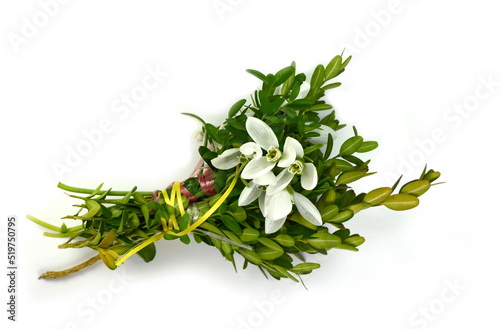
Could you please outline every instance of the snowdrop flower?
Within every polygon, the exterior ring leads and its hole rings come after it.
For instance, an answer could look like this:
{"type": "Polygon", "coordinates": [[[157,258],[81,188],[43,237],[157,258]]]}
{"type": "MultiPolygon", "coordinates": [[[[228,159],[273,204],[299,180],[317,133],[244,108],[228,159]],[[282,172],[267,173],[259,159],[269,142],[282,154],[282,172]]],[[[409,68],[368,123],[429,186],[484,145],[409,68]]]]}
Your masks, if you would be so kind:
{"type": "Polygon", "coordinates": [[[294,203],[301,216],[316,226],[322,225],[322,221],[321,214],[313,203],[306,197],[301,194],[294,191],[291,194],[288,189],[284,189],[273,195],[269,195],[263,186],[260,186],[252,181],[249,186],[244,188],[240,196],[238,203],[239,206],[245,206],[258,199],[262,215],[265,217],[265,233],[270,234],[276,232],[284,223],[288,215],[292,210],[294,203]]]}
{"type": "Polygon", "coordinates": [[[273,195],[281,191],[288,186],[295,175],[300,175],[300,179],[301,185],[304,189],[309,190],[313,189],[317,184],[318,178],[315,166],[311,163],[305,163],[302,159],[304,155],[304,151],[300,143],[293,138],[287,137],[285,144],[285,153],[287,154],[287,158],[282,160],[285,169],[280,172],[276,178],[276,183],[269,187],[267,191],[268,195],[273,195]],[[287,145],[289,149],[286,148],[287,145]]]}
{"type": "Polygon", "coordinates": [[[256,159],[262,157],[262,150],[257,144],[252,142],[244,143],[240,148],[234,148],[226,150],[216,158],[212,159],[212,165],[217,168],[223,170],[227,170],[235,167],[241,163],[241,157],[243,156],[248,159],[256,159]]]}
{"type": "Polygon", "coordinates": [[[292,210],[293,205],[294,203],[300,215],[312,224],[318,226],[322,225],[322,218],[320,213],[314,204],[306,197],[301,194],[294,191],[291,194],[287,188],[271,196],[266,193],[265,197],[260,196],[259,201],[264,200],[259,203],[261,209],[264,208],[263,214],[265,214],[265,230],[267,234],[275,233],[284,223],[288,215],[292,210]]]}
{"type": "Polygon", "coordinates": [[[283,168],[288,167],[296,158],[298,146],[301,150],[303,148],[298,141],[293,138],[289,137],[285,140],[283,151],[279,150],[279,142],[276,136],[270,127],[263,121],[254,117],[248,117],[246,123],[247,132],[255,143],[267,152],[266,156],[258,157],[254,157],[245,167],[242,172],[241,177],[245,179],[255,179],[268,173],[277,166],[283,168]]]}

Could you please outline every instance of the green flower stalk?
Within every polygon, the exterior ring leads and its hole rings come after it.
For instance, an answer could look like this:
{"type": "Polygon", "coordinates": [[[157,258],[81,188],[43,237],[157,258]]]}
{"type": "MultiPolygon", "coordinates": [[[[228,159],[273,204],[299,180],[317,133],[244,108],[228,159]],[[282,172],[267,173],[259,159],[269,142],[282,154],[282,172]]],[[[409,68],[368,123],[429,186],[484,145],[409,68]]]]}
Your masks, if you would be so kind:
{"type": "Polygon", "coordinates": [[[112,270],[136,255],[148,263],[156,257],[156,242],[179,239],[182,243],[203,243],[216,248],[237,269],[237,257],[243,260],[243,269],[252,264],[259,267],[265,275],[277,279],[286,278],[299,282],[302,275],[309,274],[321,265],[307,261],[307,254],[324,254],[333,249],[357,251],[365,239],[349,230],[346,225],[359,211],[381,206],[398,211],[411,209],[419,205],[419,198],[441,177],[439,172],[425,168],[420,176],[398,188],[401,178],[391,187],[382,187],[359,193],[354,191],[350,184],[372,174],[369,170],[370,159],[361,159],[364,154],[379,147],[376,141],[367,141],[353,128],[354,135],[341,143],[338,154],[332,154],[334,143],[338,143],[336,131],[345,127],[336,118],[332,106],[323,100],[326,91],[341,86],[340,82],[333,82],[345,69],[351,58],[344,59],[338,54],[326,66],[318,65],[309,80],[304,73],[296,73],[295,62],[273,74],[264,74],[255,70],[246,70],[263,83],[249,98],[237,101],[229,110],[226,120],[218,126],[206,122],[193,113],[189,115],[200,120],[203,127],[203,145],[199,149],[201,160],[189,178],[160,190],[140,192],[134,187],[129,191],[115,191],[103,188],[103,183],[94,189],[71,187],[60,183],[58,186],[79,202],[76,213],[62,218],[75,220],[77,224],[70,228],[63,224],[57,227],[31,216],[27,218],[51,231],[46,236],[68,239],[59,248],[91,248],[96,252],[94,257],[67,270],[45,272],[40,278],[57,278],[77,272],[94,264],[100,260],[112,270]]]}

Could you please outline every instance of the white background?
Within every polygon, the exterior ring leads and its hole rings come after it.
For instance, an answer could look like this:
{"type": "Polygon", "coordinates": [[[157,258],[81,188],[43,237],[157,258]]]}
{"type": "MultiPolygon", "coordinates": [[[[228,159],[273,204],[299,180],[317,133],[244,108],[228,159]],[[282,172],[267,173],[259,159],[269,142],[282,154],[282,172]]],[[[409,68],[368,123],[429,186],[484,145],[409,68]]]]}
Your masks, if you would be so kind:
{"type": "Polygon", "coordinates": [[[361,1],[250,1],[242,0],[152,1],[3,1],[0,8],[0,92],[2,156],[1,185],[1,263],[6,264],[6,220],[9,215],[18,216],[19,262],[17,323],[7,321],[7,276],[0,275],[2,328],[77,328],[143,327],[216,328],[411,328],[497,328],[500,293],[497,236],[499,230],[497,165],[500,80],[498,34],[500,23],[494,2],[483,0],[467,1],[391,0],[361,1]],[[355,57],[338,80],[344,85],[328,93],[327,100],[334,105],[340,120],[348,126],[338,139],[350,137],[352,124],[366,140],[379,140],[380,148],[364,157],[372,159],[371,170],[379,173],[352,185],[360,192],[391,185],[401,173],[408,181],[418,176],[425,165],[442,172],[442,183],[423,196],[419,208],[399,213],[377,208],[360,213],[346,225],[367,239],[358,253],[334,250],[327,256],[310,257],[323,267],[304,278],[308,291],[299,284],[265,279],[255,267],[236,273],[213,247],[164,241],[158,244],[157,258],[147,265],[135,256],[113,272],[100,264],[70,278],[53,281],[36,280],[43,271],[65,268],[91,257],[88,250],[60,250],[56,246],[65,241],[42,236],[44,230],[25,219],[27,213],[59,225],[61,217],[72,212],[72,201],[56,186],[59,180],[70,185],[92,188],[102,182],[116,189],[154,190],[187,176],[197,160],[196,122],[178,113],[193,112],[216,124],[221,123],[232,103],[248,96],[260,84],[244,69],[273,73],[295,60],[300,71],[310,74],[317,64],[326,63],[344,49],[355,57]],[[140,89],[145,78],[151,87],[139,101],[127,106],[123,98],[140,89]],[[157,84],[147,78],[148,70],[160,72],[157,84]],[[68,170],[59,176],[54,169],[54,164],[67,165],[68,170]],[[109,127],[97,132],[104,119],[109,127]]]}

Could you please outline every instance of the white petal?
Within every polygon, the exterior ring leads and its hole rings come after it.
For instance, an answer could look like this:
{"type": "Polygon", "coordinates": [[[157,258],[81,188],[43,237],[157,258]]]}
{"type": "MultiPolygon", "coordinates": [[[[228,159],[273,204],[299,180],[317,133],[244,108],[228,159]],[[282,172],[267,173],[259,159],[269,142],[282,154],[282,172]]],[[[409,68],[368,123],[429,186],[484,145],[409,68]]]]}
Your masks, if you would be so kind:
{"type": "Polygon", "coordinates": [[[276,183],[273,185],[269,186],[266,192],[269,195],[273,195],[279,192],[288,186],[294,176],[295,175],[291,173],[285,168],[278,174],[276,183]]]}
{"type": "Polygon", "coordinates": [[[259,207],[263,216],[266,217],[267,215],[268,206],[271,196],[268,196],[267,193],[261,193],[258,200],[259,204],[259,207]]]}
{"type": "Polygon", "coordinates": [[[244,168],[240,176],[244,179],[253,179],[260,176],[265,174],[270,171],[274,168],[275,164],[274,162],[268,162],[265,156],[260,158],[250,160],[250,161],[244,168]]]}
{"type": "Polygon", "coordinates": [[[270,171],[252,180],[256,183],[256,184],[264,186],[270,185],[274,185],[277,181],[277,179],[275,175],[270,171]]]}
{"type": "Polygon", "coordinates": [[[317,171],[315,167],[312,163],[306,163],[305,162],[303,171],[301,177],[301,185],[304,189],[309,190],[311,190],[316,187],[318,180],[317,171]]]}
{"type": "Polygon", "coordinates": [[[278,164],[278,166],[283,168],[287,167],[291,164],[298,158],[303,158],[304,154],[303,148],[299,141],[291,137],[287,137],[285,141],[283,155],[281,159],[278,164]]]}
{"type": "Polygon", "coordinates": [[[239,198],[238,203],[239,206],[245,206],[251,203],[257,199],[260,195],[262,191],[253,181],[249,183],[249,187],[245,187],[242,191],[239,198]]]}
{"type": "Polygon", "coordinates": [[[261,157],[262,155],[262,151],[261,147],[257,144],[253,142],[248,142],[244,144],[243,144],[239,149],[241,153],[250,158],[254,158],[256,159],[261,157]]]}
{"type": "Polygon", "coordinates": [[[248,117],[246,123],[246,128],[248,133],[253,140],[262,148],[267,151],[271,146],[278,147],[279,143],[276,136],[270,127],[266,123],[261,120],[254,117],[248,117]]]}
{"type": "Polygon", "coordinates": [[[320,134],[320,136],[313,137],[309,137],[308,140],[309,141],[314,144],[325,144],[325,146],[328,142],[328,135],[332,135],[333,140],[335,140],[337,136],[337,133],[331,128],[325,125],[321,125],[321,127],[317,129],[312,130],[312,132],[316,132],[320,134]]]}
{"type": "Polygon", "coordinates": [[[217,157],[211,160],[213,166],[217,168],[222,170],[226,170],[234,167],[238,165],[240,162],[239,158],[240,154],[240,150],[237,148],[234,148],[226,150],[224,152],[217,157]]]}
{"type": "Polygon", "coordinates": [[[276,220],[271,220],[268,218],[265,219],[265,232],[266,234],[270,234],[274,233],[281,228],[284,223],[286,219],[286,217],[276,220]]]}
{"type": "Polygon", "coordinates": [[[322,225],[322,218],[320,213],[314,204],[306,197],[301,194],[294,191],[294,202],[300,214],[308,221],[314,225],[318,226],[322,225]]]}
{"type": "Polygon", "coordinates": [[[282,190],[271,197],[267,206],[267,214],[266,218],[268,218],[271,220],[277,220],[287,216],[291,212],[292,208],[292,204],[291,197],[287,190],[282,190]]]}

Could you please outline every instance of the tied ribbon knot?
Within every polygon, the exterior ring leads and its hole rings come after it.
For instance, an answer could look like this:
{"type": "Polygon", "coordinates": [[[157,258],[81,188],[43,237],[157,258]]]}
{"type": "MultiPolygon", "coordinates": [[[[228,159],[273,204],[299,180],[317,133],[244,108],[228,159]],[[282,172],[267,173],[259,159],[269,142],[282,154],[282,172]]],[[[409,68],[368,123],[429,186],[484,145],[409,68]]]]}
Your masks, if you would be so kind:
{"type": "MultiPolygon", "coordinates": [[[[238,180],[240,169],[238,169],[233,179],[225,192],[207,212],[195,222],[182,231],[178,232],[173,231],[172,229],[179,230],[178,224],[175,215],[171,214],[168,222],[162,217],[161,219],[163,231],[145,240],[135,247],[131,249],[115,262],[116,266],[118,266],[131,256],[135,254],[150,244],[160,240],[165,234],[177,236],[179,237],[188,234],[205,222],[224,202],[232,191],[238,180]]],[[[165,200],[166,204],[175,207],[176,200],[177,198],[177,206],[182,217],[185,213],[184,205],[182,201],[181,190],[181,182],[175,182],[172,186],[170,197],[164,188],[161,192],[165,200]]]]}

